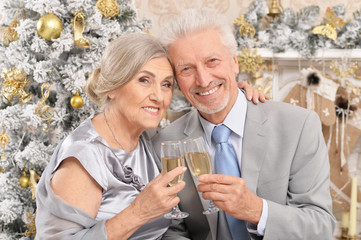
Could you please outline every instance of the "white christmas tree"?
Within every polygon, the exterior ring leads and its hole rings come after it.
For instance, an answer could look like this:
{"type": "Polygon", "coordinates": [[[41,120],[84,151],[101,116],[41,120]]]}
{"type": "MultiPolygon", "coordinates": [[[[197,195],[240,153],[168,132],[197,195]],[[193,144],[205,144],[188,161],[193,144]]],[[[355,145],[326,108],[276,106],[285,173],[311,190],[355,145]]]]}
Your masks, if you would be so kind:
{"type": "Polygon", "coordinates": [[[143,31],[150,28],[150,21],[146,19],[139,20],[137,16],[134,1],[128,0],[0,0],[0,7],[1,17],[0,68],[2,72],[0,80],[1,93],[0,100],[0,152],[1,156],[0,165],[0,239],[29,239],[34,237],[34,230],[28,213],[35,214],[36,205],[32,195],[38,180],[51,157],[53,151],[57,144],[82,121],[96,111],[96,106],[91,103],[85,95],[84,88],[88,76],[99,63],[103,49],[111,40],[125,33],[143,31]]]}

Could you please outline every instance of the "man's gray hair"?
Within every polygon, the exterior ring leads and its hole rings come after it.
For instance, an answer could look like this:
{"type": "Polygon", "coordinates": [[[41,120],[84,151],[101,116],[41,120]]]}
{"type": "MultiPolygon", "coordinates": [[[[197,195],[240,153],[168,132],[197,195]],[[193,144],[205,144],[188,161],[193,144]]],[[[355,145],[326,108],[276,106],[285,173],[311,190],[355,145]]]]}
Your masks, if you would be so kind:
{"type": "Polygon", "coordinates": [[[183,11],[172,19],[167,23],[166,23],[161,32],[159,38],[164,47],[168,49],[169,46],[180,38],[193,33],[206,30],[213,29],[217,31],[223,44],[227,47],[231,55],[235,54],[237,50],[237,43],[233,31],[233,25],[229,22],[225,16],[217,12],[216,10],[207,8],[194,8],[192,9],[188,9],[183,11]]]}

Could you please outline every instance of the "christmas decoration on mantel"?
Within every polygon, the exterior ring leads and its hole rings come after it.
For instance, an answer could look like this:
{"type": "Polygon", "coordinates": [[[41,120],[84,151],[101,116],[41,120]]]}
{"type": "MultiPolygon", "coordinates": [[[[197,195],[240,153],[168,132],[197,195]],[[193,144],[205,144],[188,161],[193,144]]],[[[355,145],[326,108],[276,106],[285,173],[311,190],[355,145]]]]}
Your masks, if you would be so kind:
{"type": "Polygon", "coordinates": [[[281,13],[281,9],[279,8],[277,0],[272,0],[271,7],[268,13],[268,16],[274,17],[273,18],[277,16],[281,13]]]}
{"type": "Polygon", "coordinates": [[[320,14],[320,8],[317,6],[308,6],[295,13],[290,7],[282,10],[273,21],[267,16],[270,11],[266,1],[264,0],[255,0],[250,6],[248,11],[244,15],[244,20],[255,27],[256,33],[253,39],[246,35],[239,33],[239,24],[235,23],[236,29],[235,34],[238,44],[239,50],[245,47],[250,48],[265,48],[270,49],[276,53],[283,52],[287,50],[296,50],[302,57],[310,59],[321,49],[357,49],[361,48],[361,9],[357,9],[353,14],[353,19],[347,20],[344,24],[343,18],[345,14],[345,9],[344,5],[338,5],[330,8],[326,11],[325,18],[325,22],[321,25],[317,21],[320,14]],[[312,32],[315,29],[316,34],[312,32]]]}
{"type": "Polygon", "coordinates": [[[348,78],[355,74],[355,73],[358,68],[358,64],[357,62],[353,62],[351,66],[345,69],[341,69],[341,67],[337,60],[332,60],[331,64],[330,65],[330,69],[332,69],[337,77],[344,78],[348,78]]]}
{"type": "Polygon", "coordinates": [[[237,57],[240,69],[240,72],[243,72],[256,74],[257,72],[260,68],[263,61],[259,55],[257,55],[257,49],[253,49],[253,50],[249,48],[248,49],[244,48],[242,49],[242,53],[239,53],[237,57]]]}
{"type": "Polygon", "coordinates": [[[341,27],[345,24],[341,18],[337,17],[335,13],[328,7],[326,11],[326,24],[324,25],[318,26],[314,28],[313,28],[312,32],[315,34],[319,34],[324,35],[330,39],[334,40],[336,43],[337,35],[337,28],[341,27]]]}
{"type": "Polygon", "coordinates": [[[242,36],[245,35],[251,38],[253,38],[256,32],[254,26],[246,22],[244,18],[244,15],[239,16],[241,17],[235,19],[234,22],[235,25],[239,26],[239,32],[242,36]]]}

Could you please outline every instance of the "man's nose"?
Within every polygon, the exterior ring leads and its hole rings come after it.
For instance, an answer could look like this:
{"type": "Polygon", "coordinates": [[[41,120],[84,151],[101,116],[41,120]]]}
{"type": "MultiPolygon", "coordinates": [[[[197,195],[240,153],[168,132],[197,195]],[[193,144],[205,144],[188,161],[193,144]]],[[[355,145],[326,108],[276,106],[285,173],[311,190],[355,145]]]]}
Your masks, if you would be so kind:
{"type": "Polygon", "coordinates": [[[199,66],[198,68],[197,66],[196,81],[197,85],[203,87],[207,87],[209,84],[211,80],[210,75],[206,68],[203,66],[199,66]]]}

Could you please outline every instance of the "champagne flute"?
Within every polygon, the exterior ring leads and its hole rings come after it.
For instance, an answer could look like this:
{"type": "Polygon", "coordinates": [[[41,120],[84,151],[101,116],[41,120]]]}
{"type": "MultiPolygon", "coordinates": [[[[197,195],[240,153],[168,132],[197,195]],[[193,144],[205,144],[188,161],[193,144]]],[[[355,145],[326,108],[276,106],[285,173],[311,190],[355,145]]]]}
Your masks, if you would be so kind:
{"type": "MultiPolygon", "coordinates": [[[[161,151],[162,165],[162,169],[164,173],[165,174],[170,171],[177,167],[181,166],[185,166],[185,162],[184,157],[181,151],[181,142],[179,141],[166,141],[161,143],[161,151]]],[[[164,215],[165,218],[170,219],[179,219],[188,217],[189,215],[188,213],[180,211],[180,210],[177,205],[172,208],[172,211],[164,215]]],[[[169,184],[171,186],[176,184],[182,181],[183,179],[184,174],[181,174],[172,180],[169,184]]]]}
{"type": "MultiPolygon", "coordinates": [[[[189,168],[191,172],[194,176],[198,178],[201,174],[212,174],[212,168],[210,159],[204,139],[201,136],[199,137],[185,140],[183,143],[185,153],[185,157],[189,168]]],[[[209,207],[207,210],[203,211],[203,214],[212,214],[218,212],[219,208],[215,206],[212,200],[210,200],[209,207]]]]}

